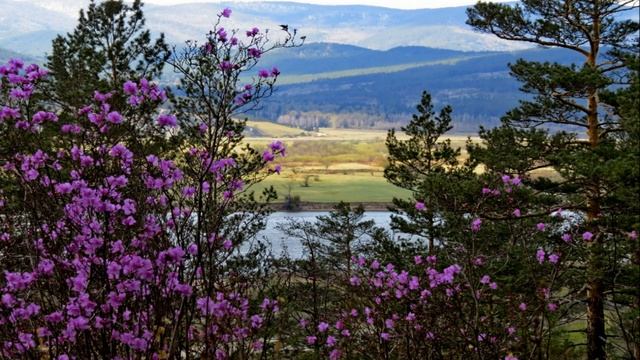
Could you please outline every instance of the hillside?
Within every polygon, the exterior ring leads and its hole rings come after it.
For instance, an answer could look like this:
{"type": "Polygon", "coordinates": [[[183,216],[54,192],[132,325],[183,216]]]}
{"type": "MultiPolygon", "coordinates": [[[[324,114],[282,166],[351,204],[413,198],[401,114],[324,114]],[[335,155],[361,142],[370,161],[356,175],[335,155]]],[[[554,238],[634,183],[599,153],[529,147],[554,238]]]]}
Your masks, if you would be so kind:
{"type": "MultiPolygon", "coordinates": [[[[524,97],[518,90],[519,84],[508,75],[508,63],[514,62],[520,57],[530,60],[544,59],[561,63],[580,62],[579,58],[565,51],[533,49],[519,52],[499,53],[481,53],[469,54],[467,60],[459,53],[453,53],[453,57],[434,64],[403,69],[396,66],[379,67],[367,74],[345,72],[340,76],[323,78],[323,72],[314,72],[313,61],[300,60],[296,66],[309,69],[306,75],[285,76],[276,94],[264,104],[256,116],[286,124],[311,128],[332,126],[343,127],[372,127],[383,128],[395,126],[409,119],[423,89],[432,93],[436,106],[450,104],[454,107],[455,130],[461,132],[476,131],[479,124],[490,126],[497,124],[499,117],[524,97]],[[315,77],[314,81],[307,81],[305,77],[315,77]]],[[[287,68],[283,65],[283,73],[287,75],[287,68]]]]}
{"type": "Polygon", "coordinates": [[[13,58],[18,58],[28,62],[39,62],[38,59],[34,58],[30,56],[13,51],[2,48],[0,48],[0,63],[4,63],[13,58]]]}

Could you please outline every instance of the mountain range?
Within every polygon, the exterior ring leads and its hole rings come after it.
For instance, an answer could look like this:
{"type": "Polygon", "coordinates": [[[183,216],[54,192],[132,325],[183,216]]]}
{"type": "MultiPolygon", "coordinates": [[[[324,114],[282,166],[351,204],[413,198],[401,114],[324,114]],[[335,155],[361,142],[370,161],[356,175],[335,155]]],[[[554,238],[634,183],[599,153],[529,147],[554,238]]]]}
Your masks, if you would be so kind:
{"type": "MultiPolygon", "coordinates": [[[[370,6],[338,6],[316,5],[288,2],[212,2],[162,6],[149,4],[144,7],[149,28],[156,33],[163,32],[171,43],[180,44],[187,40],[200,39],[207,33],[221,9],[228,7],[234,11],[228,27],[249,28],[256,26],[278,30],[280,24],[287,24],[307,36],[308,42],[326,42],[352,45],[381,50],[410,45],[467,51],[478,51],[495,50],[504,51],[524,49],[527,45],[507,42],[488,35],[476,33],[465,25],[465,7],[458,7],[434,9],[404,10],[370,6]]],[[[57,34],[67,32],[73,29],[80,9],[88,4],[89,0],[0,0],[0,47],[37,56],[49,51],[51,39],[57,34]]]]}
{"type": "MultiPolygon", "coordinates": [[[[221,9],[228,7],[233,9],[230,27],[242,29],[256,25],[265,28],[278,29],[280,24],[288,24],[307,37],[306,45],[296,48],[280,49],[264,56],[260,65],[265,67],[278,66],[282,73],[276,93],[250,116],[305,128],[322,126],[387,128],[406,122],[411,116],[423,90],[431,91],[436,106],[453,105],[455,130],[463,132],[476,131],[479,124],[491,126],[496,124],[500,116],[524,98],[517,83],[509,76],[508,65],[520,58],[578,64],[583,61],[568,51],[533,48],[522,43],[508,42],[472,31],[466,24],[466,7],[412,10],[401,10],[368,6],[325,6],[286,2],[218,2],[165,6],[145,5],[147,26],[155,33],[163,32],[171,43],[178,46],[187,39],[201,39],[210,27],[221,9]]],[[[87,4],[89,0],[0,0],[0,60],[24,54],[42,60],[56,34],[70,31],[74,27],[78,9],[87,4]]],[[[168,84],[175,83],[172,73],[168,70],[164,80],[168,84]]]]}
{"type": "Polygon", "coordinates": [[[384,51],[366,49],[336,44],[311,44],[300,48],[283,50],[266,58],[263,65],[279,64],[283,74],[276,92],[271,98],[264,102],[254,116],[286,124],[307,128],[328,126],[388,128],[409,120],[424,90],[432,94],[436,108],[446,105],[453,106],[454,128],[460,132],[476,132],[479,125],[492,126],[497,124],[501,116],[525,97],[519,90],[519,84],[509,75],[508,64],[522,58],[532,61],[549,61],[567,64],[584,61],[569,51],[536,48],[511,52],[466,52],[418,47],[399,47],[384,51]]]}

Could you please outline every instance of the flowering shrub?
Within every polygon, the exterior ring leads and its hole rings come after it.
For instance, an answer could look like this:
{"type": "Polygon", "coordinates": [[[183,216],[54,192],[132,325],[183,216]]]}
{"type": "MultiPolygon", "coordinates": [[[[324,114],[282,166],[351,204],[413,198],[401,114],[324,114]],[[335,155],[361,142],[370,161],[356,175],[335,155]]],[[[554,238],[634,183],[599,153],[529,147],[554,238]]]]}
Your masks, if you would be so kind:
{"type": "MultiPolygon", "coordinates": [[[[112,92],[95,92],[91,103],[85,104],[72,115],[59,116],[59,109],[43,101],[47,70],[14,59],[0,67],[0,207],[0,356],[4,358],[114,358],[194,358],[237,359],[280,357],[346,359],[463,358],[511,360],[548,357],[553,353],[554,337],[582,315],[575,309],[584,275],[581,269],[589,244],[604,235],[586,229],[581,213],[529,205],[532,193],[526,176],[480,176],[470,191],[473,201],[463,201],[454,209],[421,199],[410,205],[412,219],[429,218],[430,234],[437,234],[426,249],[409,242],[395,243],[370,221],[363,221],[363,211],[341,203],[329,217],[319,217],[319,226],[294,222],[289,235],[301,238],[310,257],[293,262],[271,259],[260,244],[252,241],[268,213],[266,204],[276,196],[272,188],[255,197],[251,186],[281,170],[276,161],[287,153],[283,143],[277,140],[261,150],[241,144],[244,122],[236,116],[254,108],[273,92],[279,69],[256,69],[258,59],[273,49],[301,44],[285,26],[285,39],[272,44],[260,29],[228,30],[221,25],[233,12],[224,8],[204,44],[190,42],[168,61],[181,77],[176,97],[145,78],[128,80],[112,92]],[[368,245],[359,241],[369,235],[368,245]]],[[[608,234],[623,239],[633,248],[637,232],[608,234]]],[[[626,340],[635,336],[622,330],[626,340]]]]}
{"type": "MultiPolygon", "coordinates": [[[[231,117],[245,106],[254,106],[273,85],[279,71],[273,68],[266,76],[262,73],[235,93],[240,72],[248,71],[245,65],[266,51],[267,37],[260,31],[252,32],[247,43],[237,40],[227,41],[220,29],[195,56],[208,63],[196,68],[176,68],[184,74],[182,84],[188,96],[198,84],[188,76],[198,70],[200,75],[221,76],[220,83],[207,92],[205,100],[189,98],[175,101],[176,115],[163,112],[141,120],[135,110],[148,104],[156,108],[168,99],[163,89],[145,79],[127,81],[122,88],[108,93],[95,92],[93,102],[82,108],[72,122],[61,124],[55,112],[41,111],[38,92],[48,72],[38,67],[13,60],[0,68],[1,90],[0,137],[7,140],[0,152],[1,177],[18,187],[14,194],[0,194],[0,271],[0,355],[10,358],[40,356],[51,358],[171,358],[186,352],[219,359],[262,351],[264,338],[261,331],[279,311],[278,301],[256,296],[240,267],[228,265],[240,256],[235,252],[259,227],[251,216],[236,213],[240,203],[247,209],[254,195],[244,195],[251,184],[279,169],[267,165],[286,153],[282,142],[274,142],[261,154],[251,148],[237,149],[243,123],[231,117]],[[151,154],[148,147],[133,147],[121,133],[143,128],[175,142],[185,141],[166,154],[151,154]],[[228,56],[232,46],[237,53],[232,67],[216,57],[225,51],[228,56]],[[129,99],[124,108],[115,108],[109,100],[117,93],[129,99]],[[209,106],[206,118],[196,110],[209,106]]],[[[270,47],[292,46],[293,39],[270,47]]],[[[230,16],[228,9],[219,18],[230,16]]]]}

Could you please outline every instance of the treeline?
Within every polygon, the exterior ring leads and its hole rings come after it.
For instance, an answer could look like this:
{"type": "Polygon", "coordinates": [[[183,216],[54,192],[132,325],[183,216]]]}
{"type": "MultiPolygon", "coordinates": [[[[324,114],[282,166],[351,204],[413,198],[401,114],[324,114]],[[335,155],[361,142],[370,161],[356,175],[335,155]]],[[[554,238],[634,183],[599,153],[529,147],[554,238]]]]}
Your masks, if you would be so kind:
{"type": "MultiPolygon", "coordinates": [[[[370,129],[386,130],[394,128],[398,128],[407,124],[411,114],[397,114],[393,116],[386,114],[354,113],[324,113],[316,111],[305,112],[293,111],[286,114],[280,115],[276,121],[277,123],[311,131],[321,128],[370,129]]],[[[473,133],[477,131],[479,123],[489,127],[493,127],[499,124],[499,118],[490,118],[473,116],[466,114],[455,116],[453,123],[453,132],[462,133],[473,133]]]]}
{"type": "Polygon", "coordinates": [[[507,64],[516,62],[521,57],[531,61],[549,61],[567,64],[581,61],[575,53],[562,49],[538,49],[521,52],[491,54],[467,60],[454,61],[450,64],[433,65],[415,68],[397,72],[342,77],[334,79],[321,79],[306,83],[281,85],[270,101],[251,114],[257,117],[277,122],[283,117],[290,121],[291,115],[322,113],[347,119],[366,114],[370,118],[365,127],[391,128],[383,123],[402,124],[412,112],[422,90],[427,88],[433,96],[434,104],[441,106],[447,104],[454,108],[454,127],[456,131],[465,132],[476,131],[478,126],[493,127],[499,124],[499,118],[521,100],[527,99],[527,95],[519,91],[519,83],[509,75],[507,64]]]}

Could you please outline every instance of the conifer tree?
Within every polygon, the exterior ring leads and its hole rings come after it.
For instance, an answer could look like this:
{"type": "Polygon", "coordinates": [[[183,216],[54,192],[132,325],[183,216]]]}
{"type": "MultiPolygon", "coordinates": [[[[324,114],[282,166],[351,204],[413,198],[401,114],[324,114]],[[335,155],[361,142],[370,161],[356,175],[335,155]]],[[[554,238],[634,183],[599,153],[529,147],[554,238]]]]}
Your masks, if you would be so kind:
{"type": "Polygon", "coordinates": [[[435,113],[430,94],[423,92],[421,101],[417,108],[418,113],[414,115],[409,124],[401,129],[409,138],[405,140],[399,139],[393,129],[389,131],[386,142],[389,154],[389,164],[385,170],[385,178],[392,184],[413,191],[413,199],[409,200],[393,198],[393,212],[407,216],[393,216],[392,225],[403,233],[419,235],[428,239],[430,252],[435,252],[435,242],[442,239],[442,223],[437,219],[442,217],[445,209],[450,209],[453,204],[451,196],[455,193],[449,190],[453,179],[463,172],[470,177],[474,176],[459,168],[460,149],[452,147],[450,139],[442,140],[443,136],[452,129],[451,120],[452,109],[448,105],[441,109],[438,115],[435,113]]]}
{"type": "Polygon", "coordinates": [[[505,115],[499,128],[480,131],[485,144],[470,148],[472,159],[492,172],[520,174],[548,200],[538,209],[546,211],[559,207],[584,214],[583,231],[594,236],[586,236],[586,250],[581,261],[587,267],[583,284],[574,284],[578,289],[584,285],[587,319],[587,351],[589,359],[605,359],[607,355],[607,337],[604,306],[607,294],[611,294],[616,285],[616,264],[626,256],[617,252],[627,239],[616,231],[622,225],[628,226],[637,219],[620,224],[615,221],[624,205],[616,197],[622,184],[613,178],[611,174],[625,174],[618,179],[630,177],[632,158],[620,152],[625,143],[620,138],[638,136],[629,132],[620,113],[616,114],[616,102],[604,95],[614,86],[625,86],[633,72],[628,69],[629,60],[638,57],[638,22],[631,20],[621,20],[626,11],[637,9],[637,1],[593,0],[523,0],[518,6],[481,2],[468,10],[468,24],[478,31],[493,34],[502,39],[526,42],[546,47],[565,49],[584,56],[583,64],[565,64],[519,60],[510,66],[512,76],[523,84],[521,90],[532,96],[505,115]],[[556,175],[531,179],[532,170],[553,167],[556,175]]]}
{"type": "MultiPolygon", "coordinates": [[[[127,100],[127,96],[123,92],[123,84],[130,80],[134,82],[144,79],[150,81],[159,79],[166,61],[171,54],[162,34],[157,39],[152,40],[151,33],[145,26],[145,18],[142,9],[143,5],[140,0],[136,0],[129,4],[119,0],[111,0],[100,2],[92,0],[86,10],[81,10],[76,28],[70,33],[58,36],[53,40],[52,52],[47,59],[47,67],[50,72],[48,92],[52,102],[64,111],[61,115],[62,121],[67,116],[74,115],[93,98],[95,91],[106,92],[115,91],[110,101],[116,107],[127,100]]],[[[138,110],[151,110],[142,105],[138,110]]]]}

